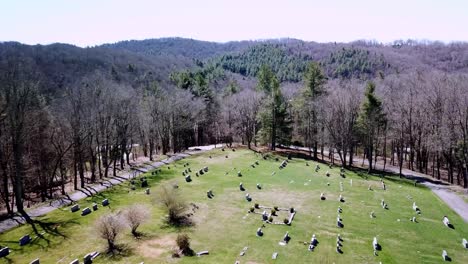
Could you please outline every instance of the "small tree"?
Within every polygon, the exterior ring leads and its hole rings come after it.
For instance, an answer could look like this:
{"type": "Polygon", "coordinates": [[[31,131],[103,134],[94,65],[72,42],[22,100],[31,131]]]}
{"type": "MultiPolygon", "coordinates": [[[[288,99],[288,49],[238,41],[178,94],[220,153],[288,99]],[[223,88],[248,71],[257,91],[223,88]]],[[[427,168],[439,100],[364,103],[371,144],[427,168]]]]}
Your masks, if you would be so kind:
{"type": "Polygon", "coordinates": [[[114,214],[109,214],[101,217],[97,220],[96,225],[96,230],[99,236],[103,239],[107,240],[108,244],[108,252],[112,252],[116,249],[115,242],[116,238],[121,232],[124,228],[124,223],[120,215],[114,214]]]}
{"type": "Polygon", "coordinates": [[[131,229],[131,233],[136,237],[140,234],[137,232],[137,228],[143,223],[147,221],[148,221],[149,217],[148,208],[142,205],[139,205],[135,204],[126,209],[124,216],[127,223],[129,225],[131,229]]]}
{"type": "Polygon", "coordinates": [[[156,193],[155,202],[163,206],[166,211],[168,216],[167,220],[169,224],[176,225],[187,224],[187,218],[185,214],[187,207],[186,203],[179,194],[177,189],[174,189],[172,185],[162,185],[156,193]]]}
{"type": "Polygon", "coordinates": [[[186,234],[179,234],[177,237],[176,241],[177,245],[182,253],[182,254],[187,256],[191,256],[193,255],[193,251],[190,247],[190,237],[186,234]]]}

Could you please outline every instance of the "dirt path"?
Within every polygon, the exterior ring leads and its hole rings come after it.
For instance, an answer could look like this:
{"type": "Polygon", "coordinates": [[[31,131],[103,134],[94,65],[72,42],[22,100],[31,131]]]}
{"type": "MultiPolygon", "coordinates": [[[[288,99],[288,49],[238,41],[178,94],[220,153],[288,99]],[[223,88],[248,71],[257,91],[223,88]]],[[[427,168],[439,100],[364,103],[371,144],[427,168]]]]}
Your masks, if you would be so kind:
{"type": "MultiPolygon", "coordinates": [[[[464,219],[464,221],[468,223],[468,203],[461,196],[468,196],[468,192],[462,188],[458,186],[451,185],[448,183],[438,180],[433,179],[431,176],[421,173],[413,171],[403,168],[402,171],[403,177],[416,180],[420,183],[429,188],[443,201],[453,210],[464,219]]],[[[399,174],[399,169],[398,167],[387,164],[384,170],[383,169],[383,164],[377,163],[375,167],[378,170],[399,174]]],[[[362,157],[353,157],[355,166],[360,167],[363,162],[362,157]]],[[[296,149],[308,151],[308,148],[306,148],[291,146],[291,148],[296,149]]],[[[364,167],[368,166],[367,160],[364,160],[364,167]]],[[[339,156],[335,154],[336,158],[340,163],[339,156]]],[[[328,156],[328,152],[324,151],[326,156],[328,156]]]]}
{"type": "MultiPolygon", "coordinates": [[[[157,161],[147,165],[139,167],[138,169],[118,175],[118,176],[105,179],[100,183],[88,185],[84,188],[76,191],[59,199],[51,200],[48,205],[44,204],[27,211],[30,217],[33,218],[44,215],[63,206],[67,206],[77,201],[104,191],[110,187],[124,182],[132,178],[137,174],[149,171],[172,162],[179,160],[194,154],[213,149],[215,145],[208,145],[210,146],[192,147],[187,151],[183,153],[178,153],[168,158],[161,161],[157,161]]],[[[25,219],[19,215],[0,222],[0,234],[24,223],[25,219]]],[[[222,145],[218,145],[215,147],[219,147],[222,145]]]]}

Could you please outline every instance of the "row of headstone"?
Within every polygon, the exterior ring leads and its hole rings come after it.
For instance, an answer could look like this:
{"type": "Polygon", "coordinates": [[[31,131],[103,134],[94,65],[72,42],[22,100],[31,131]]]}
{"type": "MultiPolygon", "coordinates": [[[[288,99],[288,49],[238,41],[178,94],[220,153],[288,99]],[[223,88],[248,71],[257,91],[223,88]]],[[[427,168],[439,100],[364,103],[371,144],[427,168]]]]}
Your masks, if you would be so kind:
{"type": "Polygon", "coordinates": [[[162,170],[161,169],[157,169],[153,171],[152,170],[151,175],[157,175],[157,174],[162,172],[162,170]]]}
{"type": "Polygon", "coordinates": [[[96,251],[97,252],[92,252],[85,255],[83,261],[84,259],[84,264],[92,264],[93,260],[98,256],[100,255],[100,253],[96,251]]]}
{"type": "Polygon", "coordinates": [[[336,252],[340,254],[344,253],[343,252],[341,248],[343,246],[342,244],[343,240],[340,235],[340,234],[337,235],[336,244],[336,252]]]}

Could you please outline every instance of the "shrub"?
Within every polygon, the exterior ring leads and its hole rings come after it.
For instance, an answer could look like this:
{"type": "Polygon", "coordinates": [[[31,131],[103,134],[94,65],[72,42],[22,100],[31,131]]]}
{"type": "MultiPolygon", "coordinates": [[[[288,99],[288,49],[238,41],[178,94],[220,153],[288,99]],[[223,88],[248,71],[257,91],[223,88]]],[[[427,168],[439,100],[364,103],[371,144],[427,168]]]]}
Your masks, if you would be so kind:
{"type": "Polygon", "coordinates": [[[277,211],[279,211],[278,206],[274,206],[274,210],[277,211]]]}
{"type": "Polygon", "coordinates": [[[176,239],[177,246],[178,246],[183,255],[190,256],[194,255],[193,254],[193,250],[190,247],[190,237],[186,234],[179,234],[176,239]]]}
{"type": "Polygon", "coordinates": [[[257,209],[259,209],[259,204],[257,203],[255,203],[254,207],[257,209]]]}
{"type": "Polygon", "coordinates": [[[272,209],[271,212],[272,215],[276,215],[276,210],[274,209],[272,209]]]}
{"type": "Polygon", "coordinates": [[[294,213],[295,211],[295,210],[292,206],[290,209],[290,213],[294,213]]]}
{"type": "Polygon", "coordinates": [[[137,233],[137,228],[143,223],[147,221],[148,221],[149,217],[148,208],[142,205],[139,205],[135,204],[126,209],[124,213],[124,216],[127,223],[129,225],[131,229],[131,233],[136,237],[140,234],[137,233]]]}
{"type": "Polygon", "coordinates": [[[268,219],[269,222],[273,222],[273,217],[271,215],[268,219]]]}
{"type": "Polygon", "coordinates": [[[289,224],[289,219],[286,218],[283,220],[284,224],[289,224]]]}
{"type": "Polygon", "coordinates": [[[108,246],[108,252],[112,252],[116,249],[115,242],[117,236],[121,233],[125,226],[123,221],[120,215],[114,214],[109,214],[100,217],[96,222],[96,230],[98,235],[103,239],[107,240],[108,246]]]}
{"type": "Polygon", "coordinates": [[[255,208],[253,207],[251,207],[250,210],[250,212],[254,212],[255,208]]]}
{"type": "Polygon", "coordinates": [[[155,202],[163,206],[166,211],[167,215],[167,220],[169,224],[174,225],[186,225],[190,224],[185,213],[186,213],[188,207],[186,203],[183,199],[179,194],[178,189],[174,189],[169,183],[165,185],[161,185],[159,189],[155,192],[156,196],[155,198],[155,202]]]}

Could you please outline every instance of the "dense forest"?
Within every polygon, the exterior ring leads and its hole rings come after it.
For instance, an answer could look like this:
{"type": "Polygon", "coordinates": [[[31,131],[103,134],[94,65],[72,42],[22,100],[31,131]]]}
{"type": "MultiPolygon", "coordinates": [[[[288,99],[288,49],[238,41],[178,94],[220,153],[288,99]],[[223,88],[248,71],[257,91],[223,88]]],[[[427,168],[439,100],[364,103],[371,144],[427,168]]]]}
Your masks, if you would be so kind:
{"type": "Polygon", "coordinates": [[[241,142],[250,148],[264,146],[272,150],[293,144],[307,148],[312,159],[337,156],[342,166],[352,166],[355,155],[365,156],[371,171],[377,162],[422,172],[468,188],[468,43],[445,44],[434,42],[396,41],[390,45],[361,41],[350,43],[318,43],[289,39],[216,43],[176,38],[137,41],[128,41],[85,48],[62,44],[30,46],[12,42],[0,43],[0,193],[2,208],[10,215],[16,211],[26,217],[24,206],[37,198],[43,201],[67,192],[66,184],[76,189],[114,174],[130,164],[137,151],[152,160],[154,155],[181,151],[190,146],[208,144],[241,142]]]}

